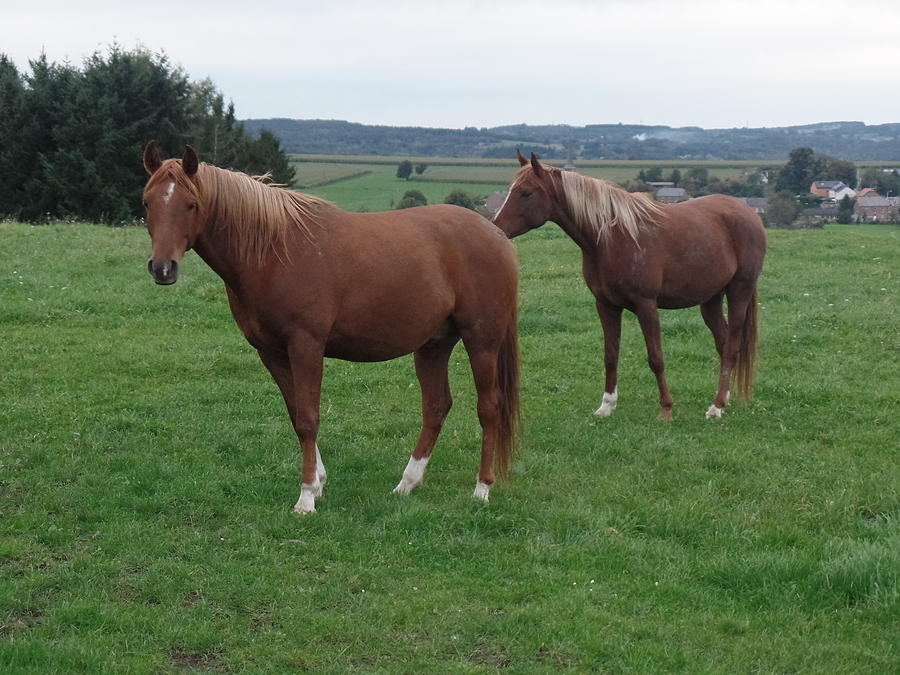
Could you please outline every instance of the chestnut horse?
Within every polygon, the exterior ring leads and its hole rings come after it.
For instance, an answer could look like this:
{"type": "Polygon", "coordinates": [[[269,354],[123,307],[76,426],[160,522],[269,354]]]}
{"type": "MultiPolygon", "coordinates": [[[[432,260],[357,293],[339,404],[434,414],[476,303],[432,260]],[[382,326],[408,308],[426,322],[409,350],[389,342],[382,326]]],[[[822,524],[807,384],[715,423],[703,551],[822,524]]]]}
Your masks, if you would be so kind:
{"type": "Polygon", "coordinates": [[[521,167],[493,221],[511,238],[554,220],[581,248],[584,279],[594,296],[604,335],[605,389],[597,416],[609,417],[618,401],[617,375],[622,309],[627,309],[637,315],[646,343],[649,365],[657,379],[660,395],[660,420],[671,420],[673,401],[665,379],[658,308],[675,309],[699,305],[704,320],[713,335],[720,358],[718,389],[705,417],[718,418],[729,401],[732,375],[736,370],[737,389],[745,401],[750,400],[757,339],[757,283],[766,250],[766,235],[760,217],[741,200],[723,195],[712,195],[676,204],[660,205],[645,195],[629,193],[606,182],[541,164],[532,152],[530,161],[517,152],[521,167]],[[723,313],[723,296],[728,300],[728,320],[723,313]]]}
{"type": "Polygon", "coordinates": [[[321,384],[324,356],[353,361],[382,361],[412,353],[422,393],[422,430],[395,493],[406,494],[422,482],[426,466],[451,403],[447,366],[453,348],[461,338],[468,353],[477,391],[477,411],[483,432],[481,461],[474,497],[487,502],[496,471],[502,477],[507,474],[513,448],[519,403],[516,309],[518,265],[514,247],[488,220],[469,210],[447,204],[371,214],[348,213],[323,200],[273,186],[247,175],[203,164],[190,146],[181,159],[162,159],[154,140],[145,147],[143,162],[150,177],[142,194],[153,251],[147,269],[159,285],[175,283],[182,255],[191,248],[223,279],[234,319],[279,386],[302,449],[301,489],[295,512],[312,513],[327,476],[317,444],[321,384]]]}

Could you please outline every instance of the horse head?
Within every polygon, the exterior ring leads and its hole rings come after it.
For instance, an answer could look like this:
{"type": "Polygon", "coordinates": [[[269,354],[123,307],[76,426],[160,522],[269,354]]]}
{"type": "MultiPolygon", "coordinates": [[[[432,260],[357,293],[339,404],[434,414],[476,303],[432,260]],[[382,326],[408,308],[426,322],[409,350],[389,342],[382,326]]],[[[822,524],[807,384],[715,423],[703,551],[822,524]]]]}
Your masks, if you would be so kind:
{"type": "Polygon", "coordinates": [[[200,206],[197,176],[200,164],[198,154],[188,145],[181,159],[162,160],[157,144],[152,139],[145,148],[143,159],[144,166],[150,177],[143,192],[143,204],[146,210],[146,220],[152,243],[152,256],[148,263],[148,271],[158,285],[170,285],[177,281],[179,263],[184,253],[192,248],[203,227],[203,219],[200,206]]]}
{"type": "Polygon", "coordinates": [[[521,167],[508,191],[505,201],[494,216],[493,221],[510,239],[540,226],[551,219],[556,207],[555,192],[552,173],[559,170],[542,164],[533,152],[528,160],[517,149],[517,157],[521,167]]]}

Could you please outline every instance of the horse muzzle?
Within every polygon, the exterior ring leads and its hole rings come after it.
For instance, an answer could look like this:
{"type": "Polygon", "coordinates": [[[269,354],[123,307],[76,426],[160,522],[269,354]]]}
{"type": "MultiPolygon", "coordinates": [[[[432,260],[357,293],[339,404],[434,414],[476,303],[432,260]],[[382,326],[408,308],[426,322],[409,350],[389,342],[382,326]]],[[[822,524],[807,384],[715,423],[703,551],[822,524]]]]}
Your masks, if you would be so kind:
{"type": "Polygon", "coordinates": [[[178,276],[178,262],[173,260],[163,263],[159,263],[151,259],[148,261],[147,268],[149,273],[157,284],[162,285],[170,285],[176,283],[178,276]]]}

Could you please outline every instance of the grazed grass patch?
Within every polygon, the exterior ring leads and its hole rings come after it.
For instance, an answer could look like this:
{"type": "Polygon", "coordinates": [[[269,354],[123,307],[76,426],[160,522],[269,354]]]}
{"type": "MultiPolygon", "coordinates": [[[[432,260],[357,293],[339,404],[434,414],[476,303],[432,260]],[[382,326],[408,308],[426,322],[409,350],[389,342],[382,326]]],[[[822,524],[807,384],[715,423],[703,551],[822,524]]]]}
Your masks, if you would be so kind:
{"type": "Polygon", "coordinates": [[[480,439],[471,374],[461,350],[450,361],[455,401],[424,484],[406,499],[391,494],[419,430],[419,395],[410,358],[379,364],[326,363],[321,444],[330,479],[317,516],[299,519],[289,511],[297,495],[298,451],[278,391],[229,316],[221,283],[192,253],[185,259],[179,284],[158,289],[146,275],[147,233],[88,226],[32,227],[0,224],[0,392],[0,668],[5,672],[262,672],[317,671],[484,672],[493,671],[892,672],[897,668],[898,582],[898,318],[900,235],[895,227],[770,233],[770,253],[761,283],[762,343],[755,402],[749,407],[734,406],[715,424],[702,418],[715,388],[716,363],[712,340],[696,309],[663,313],[663,344],[676,405],[673,425],[656,423],[657,394],[636,320],[624,321],[619,408],[608,421],[591,416],[600,399],[602,338],[574,245],[551,225],[517,240],[522,266],[520,323],[525,431],[510,483],[495,487],[490,506],[471,501],[480,439]]]}

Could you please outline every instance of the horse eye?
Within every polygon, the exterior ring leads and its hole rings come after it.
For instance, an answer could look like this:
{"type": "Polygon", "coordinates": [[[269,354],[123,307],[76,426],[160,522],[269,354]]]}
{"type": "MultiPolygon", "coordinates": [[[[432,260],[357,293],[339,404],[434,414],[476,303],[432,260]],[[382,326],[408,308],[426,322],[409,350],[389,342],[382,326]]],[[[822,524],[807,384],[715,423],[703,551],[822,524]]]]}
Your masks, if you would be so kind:
{"type": "Polygon", "coordinates": [[[197,203],[192,203],[187,206],[189,211],[195,209],[197,205],[195,204],[197,203]]]}
{"type": "Polygon", "coordinates": [[[534,192],[530,190],[522,190],[521,195],[523,198],[527,198],[531,196],[534,192]]]}

